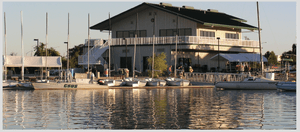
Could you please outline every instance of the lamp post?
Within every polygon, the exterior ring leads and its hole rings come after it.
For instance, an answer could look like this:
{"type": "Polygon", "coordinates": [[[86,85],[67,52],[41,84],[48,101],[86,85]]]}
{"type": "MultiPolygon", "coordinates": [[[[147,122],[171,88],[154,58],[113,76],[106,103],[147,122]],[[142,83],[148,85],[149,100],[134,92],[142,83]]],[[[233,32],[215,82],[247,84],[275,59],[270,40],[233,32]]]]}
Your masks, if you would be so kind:
{"type": "Polygon", "coordinates": [[[217,37],[218,43],[218,64],[217,71],[219,72],[220,65],[219,64],[219,43],[220,37],[217,37]]]}
{"type": "MultiPolygon", "coordinates": [[[[68,42],[64,42],[64,44],[67,44],[67,73],[68,75],[69,65],[69,53],[68,46],[68,42]]],[[[69,78],[66,79],[69,81],[69,78]]]]}
{"type": "MultiPolygon", "coordinates": [[[[40,52],[39,51],[39,39],[34,39],[34,41],[37,41],[37,56],[38,56],[40,52]]],[[[41,66],[41,81],[43,77],[43,68],[41,66]]]]}

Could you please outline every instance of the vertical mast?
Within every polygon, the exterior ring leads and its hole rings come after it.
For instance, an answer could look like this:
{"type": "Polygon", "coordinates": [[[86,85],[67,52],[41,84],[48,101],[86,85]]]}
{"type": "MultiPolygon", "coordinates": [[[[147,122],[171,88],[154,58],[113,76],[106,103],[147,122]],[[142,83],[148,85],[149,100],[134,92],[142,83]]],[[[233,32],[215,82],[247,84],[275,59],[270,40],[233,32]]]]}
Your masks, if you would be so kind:
{"type": "Polygon", "coordinates": [[[110,34],[111,30],[111,26],[110,13],[109,14],[109,35],[108,39],[109,51],[109,56],[108,57],[109,61],[108,59],[109,63],[108,61],[109,65],[108,67],[109,67],[108,71],[108,75],[110,78],[110,73],[111,67],[110,69],[111,63],[110,59],[111,59],[110,47],[111,39],[110,34]]]}
{"type": "Polygon", "coordinates": [[[138,12],[136,15],[136,29],[135,34],[134,47],[134,55],[133,68],[133,79],[135,76],[135,66],[136,52],[136,45],[137,41],[136,43],[137,39],[137,29],[138,25],[137,27],[138,17],[138,12]]]}
{"type": "MultiPolygon", "coordinates": [[[[88,12],[88,74],[90,72],[89,67],[89,55],[90,57],[89,53],[89,49],[90,45],[89,46],[90,42],[90,28],[89,30],[90,24],[90,15],[88,12]]],[[[89,77],[90,77],[90,76],[89,75],[89,77]]]]}
{"type": "Polygon", "coordinates": [[[176,31],[175,44],[175,60],[174,73],[174,77],[176,77],[176,70],[177,56],[177,45],[178,31],[178,13],[177,16],[176,27],[176,31]]]}
{"type": "Polygon", "coordinates": [[[46,72],[46,77],[45,77],[47,81],[48,74],[47,67],[47,54],[48,50],[47,52],[48,48],[47,50],[48,40],[48,14],[46,11],[46,68],[45,66],[46,70],[45,68],[46,72]]]}
{"type": "Polygon", "coordinates": [[[4,26],[5,40],[5,50],[4,59],[5,73],[5,81],[7,81],[7,69],[6,65],[7,61],[6,54],[7,56],[7,40],[6,27],[6,20],[5,11],[4,14],[4,26]]]}
{"type": "Polygon", "coordinates": [[[261,40],[260,27],[259,13],[259,9],[258,2],[257,0],[257,12],[258,24],[258,28],[259,42],[260,52],[260,56],[261,70],[261,74],[263,77],[263,71],[264,67],[263,63],[262,48],[261,40]]]}
{"type": "Polygon", "coordinates": [[[23,14],[21,10],[21,42],[22,56],[22,60],[21,58],[22,64],[22,68],[21,72],[22,76],[21,74],[22,77],[22,80],[24,80],[24,54],[23,39],[23,19],[22,14],[23,14]]]}
{"type": "Polygon", "coordinates": [[[152,79],[154,76],[154,56],[155,58],[154,53],[155,47],[154,49],[155,35],[155,26],[156,18],[156,14],[154,14],[153,28],[153,50],[152,63],[152,79]]]}
{"type": "MultiPolygon", "coordinates": [[[[67,74],[68,76],[69,66],[69,51],[68,47],[69,43],[69,12],[68,14],[68,34],[67,47],[67,74]]],[[[69,83],[69,76],[67,79],[69,83]]]]}

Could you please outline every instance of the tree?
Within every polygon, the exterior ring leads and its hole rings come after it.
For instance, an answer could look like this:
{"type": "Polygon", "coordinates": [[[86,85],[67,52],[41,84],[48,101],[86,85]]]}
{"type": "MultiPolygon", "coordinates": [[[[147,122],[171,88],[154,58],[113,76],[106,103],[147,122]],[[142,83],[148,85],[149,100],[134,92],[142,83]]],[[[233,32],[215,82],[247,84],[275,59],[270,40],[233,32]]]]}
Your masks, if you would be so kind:
{"type": "Polygon", "coordinates": [[[274,52],[272,51],[271,50],[269,57],[268,56],[268,61],[269,65],[275,65],[279,62],[277,62],[277,58],[274,52]]]}
{"type": "Polygon", "coordinates": [[[270,52],[268,50],[263,56],[267,58],[268,59],[270,55],[270,52]]]}
{"type": "Polygon", "coordinates": [[[84,66],[78,65],[78,56],[83,54],[83,48],[84,44],[81,44],[77,46],[74,46],[74,48],[69,49],[69,58],[70,56],[69,60],[70,64],[70,68],[81,68],[84,66]]]}
{"type": "MultiPolygon", "coordinates": [[[[168,64],[167,66],[167,61],[165,60],[166,56],[166,55],[163,51],[161,54],[157,55],[155,53],[154,60],[154,77],[157,78],[157,77],[162,75],[163,72],[167,70],[168,64]]],[[[152,57],[149,57],[147,60],[149,65],[153,66],[152,65],[152,57]]],[[[152,75],[152,70],[149,70],[148,72],[148,76],[151,77],[152,75]]]]}
{"type": "MultiPolygon", "coordinates": [[[[46,52],[45,45],[44,43],[40,43],[40,45],[39,46],[35,46],[35,51],[34,56],[46,56],[46,52]]],[[[52,47],[50,48],[51,49],[47,48],[47,56],[60,56],[60,53],[57,51],[52,47]]]]}

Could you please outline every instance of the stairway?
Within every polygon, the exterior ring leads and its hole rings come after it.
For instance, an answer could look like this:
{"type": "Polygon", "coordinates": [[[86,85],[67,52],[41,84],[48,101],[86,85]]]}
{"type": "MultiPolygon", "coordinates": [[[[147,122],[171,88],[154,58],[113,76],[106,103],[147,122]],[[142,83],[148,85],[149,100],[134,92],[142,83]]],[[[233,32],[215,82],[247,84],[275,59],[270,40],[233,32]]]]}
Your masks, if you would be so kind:
{"type": "MultiPolygon", "coordinates": [[[[94,65],[100,65],[98,64],[102,65],[106,63],[107,63],[102,56],[103,53],[109,48],[108,43],[109,42],[106,42],[102,45],[97,45],[90,49],[89,52],[89,64],[94,65]]],[[[78,65],[88,65],[88,52],[84,55],[82,55],[78,56],[78,65]]]]}

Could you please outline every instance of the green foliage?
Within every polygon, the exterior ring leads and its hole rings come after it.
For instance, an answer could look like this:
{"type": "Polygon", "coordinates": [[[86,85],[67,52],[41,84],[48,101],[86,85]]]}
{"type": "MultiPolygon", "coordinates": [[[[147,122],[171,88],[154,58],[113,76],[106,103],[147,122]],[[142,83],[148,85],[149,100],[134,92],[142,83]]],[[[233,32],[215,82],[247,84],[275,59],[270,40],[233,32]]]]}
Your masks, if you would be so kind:
{"type": "Polygon", "coordinates": [[[83,46],[85,45],[81,44],[77,46],[74,46],[74,48],[69,49],[69,58],[70,56],[69,60],[70,64],[69,63],[70,67],[71,68],[82,68],[82,66],[80,65],[78,65],[78,56],[83,54],[83,46]]]}
{"type": "MultiPolygon", "coordinates": [[[[35,51],[34,56],[46,56],[46,52],[45,45],[44,43],[40,43],[40,45],[39,46],[35,46],[35,51]]],[[[50,48],[51,49],[47,48],[47,56],[60,56],[60,53],[57,51],[52,47],[50,48]]]]}
{"type": "Polygon", "coordinates": [[[277,62],[277,58],[274,52],[272,51],[271,51],[269,56],[268,59],[268,64],[271,65],[275,65],[279,62],[277,62]]]}
{"type": "MultiPolygon", "coordinates": [[[[162,76],[162,73],[167,70],[168,64],[167,66],[167,61],[164,59],[166,59],[166,55],[164,52],[158,55],[155,54],[154,59],[154,78],[157,78],[158,76],[162,76]],[[161,71],[156,71],[159,70],[161,71]]],[[[152,57],[149,57],[147,60],[149,65],[152,66],[152,57]]],[[[148,76],[151,77],[152,77],[152,69],[148,71],[148,76]]]]}

